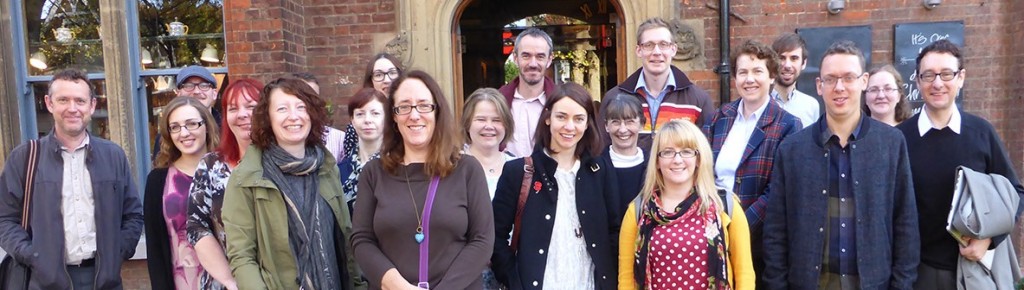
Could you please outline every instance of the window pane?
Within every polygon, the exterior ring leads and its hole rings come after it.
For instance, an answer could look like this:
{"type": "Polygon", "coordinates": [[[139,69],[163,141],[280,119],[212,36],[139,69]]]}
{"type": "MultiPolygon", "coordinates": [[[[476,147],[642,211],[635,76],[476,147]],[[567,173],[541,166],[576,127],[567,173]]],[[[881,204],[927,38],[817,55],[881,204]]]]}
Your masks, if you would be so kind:
{"type": "Polygon", "coordinates": [[[224,61],[223,0],[174,0],[164,1],[138,0],[139,15],[140,51],[141,62],[144,69],[162,69],[180,67],[193,64],[197,64],[209,67],[224,67],[224,61]]]}
{"type": "MultiPolygon", "coordinates": [[[[105,80],[100,79],[98,80],[91,80],[97,97],[95,110],[91,116],[91,120],[88,127],[88,131],[93,135],[110,140],[109,126],[109,122],[107,106],[107,99],[105,95],[105,80]]],[[[48,82],[33,82],[31,85],[35,100],[36,110],[36,119],[39,136],[44,136],[50,133],[54,127],[54,120],[53,116],[49,111],[45,102],[45,97],[48,93],[48,82]]]]}
{"type": "Polygon", "coordinates": [[[24,5],[27,51],[25,56],[29,61],[29,75],[49,75],[56,71],[67,68],[76,68],[83,69],[91,73],[103,71],[102,45],[100,41],[99,32],[100,17],[97,1],[85,1],[25,0],[24,5]]]}

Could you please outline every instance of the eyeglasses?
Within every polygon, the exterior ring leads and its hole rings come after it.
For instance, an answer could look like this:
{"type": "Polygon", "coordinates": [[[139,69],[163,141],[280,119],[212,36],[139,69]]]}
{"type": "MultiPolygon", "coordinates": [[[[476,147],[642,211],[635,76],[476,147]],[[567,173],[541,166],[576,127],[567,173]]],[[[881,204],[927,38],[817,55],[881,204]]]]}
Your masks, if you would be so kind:
{"type": "Polygon", "coordinates": [[[877,87],[871,87],[865,92],[869,95],[878,95],[879,93],[883,93],[887,95],[895,92],[899,89],[888,87],[881,88],[877,87]]]}
{"type": "Polygon", "coordinates": [[[841,79],[844,85],[852,85],[856,80],[860,78],[860,75],[854,75],[850,74],[852,75],[847,75],[840,77],[829,76],[825,76],[818,79],[826,86],[831,87],[836,85],[841,79]]]}
{"type": "Polygon", "coordinates": [[[639,44],[639,45],[644,51],[649,52],[653,51],[656,47],[660,48],[662,50],[667,50],[675,47],[676,44],[671,42],[661,41],[663,42],[647,42],[639,44]]]}
{"type": "Polygon", "coordinates": [[[612,120],[608,120],[607,123],[609,126],[616,127],[622,126],[624,125],[628,127],[633,127],[638,125],[640,123],[635,119],[614,119],[612,120]]]}
{"type": "Polygon", "coordinates": [[[958,75],[960,71],[945,70],[938,74],[930,72],[918,73],[918,81],[926,83],[930,83],[934,81],[937,75],[942,81],[950,81],[954,79],[958,75]]]}
{"type": "Polygon", "coordinates": [[[399,77],[399,71],[396,69],[391,69],[387,71],[385,71],[377,70],[373,71],[372,76],[373,81],[382,82],[384,79],[386,75],[390,80],[393,80],[399,77]]]}
{"type": "Polygon", "coordinates": [[[683,149],[679,151],[671,150],[663,150],[658,153],[659,158],[671,159],[678,155],[684,158],[693,158],[697,156],[699,152],[697,150],[686,148],[688,149],[683,149]]]}
{"type": "Polygon", "coordinates": [[[180,125],[176,123],[169,124],[169,132],[174,133],[179,133],[183,128],[191,132],[196,130],[204,124],[204,122],[200,120],[201,121],[197,121],[187,120],[184,125],[180,125]]]}
{"type": "Polygon", "coordinates": [[[436,104],[419,104],[414,106],[412,105],[406,105],[394,106],[393,110],[395,114],[402,115],[410,114],[414,107],[418,113],[428,113],[433,112],[436,108],[436,104]]]}
{"type": "Polygon", "coordinates": [[[189,92],[193,91],[197,88],[201,91],[206,92],[204,91],[208,91],[214,87],[213,84],[207,83],[203,82],[205,83],[187,83],[181,84],[178,88],[183,91],[187,91],[189,92]]]}

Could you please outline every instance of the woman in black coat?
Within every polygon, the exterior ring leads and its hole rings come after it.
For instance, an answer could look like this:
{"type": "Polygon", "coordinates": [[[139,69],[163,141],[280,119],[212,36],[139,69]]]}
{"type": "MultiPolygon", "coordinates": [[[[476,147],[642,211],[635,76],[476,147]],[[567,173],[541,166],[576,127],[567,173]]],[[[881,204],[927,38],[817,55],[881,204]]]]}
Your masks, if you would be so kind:
{"type": "Polygon", "coordinates": [[[492,266],[498,280],[512,289],[536,288],[563,289],[616,289],[617,239],[621,215],[614,205],[618,197],[610,178],[610,167],[597,157],[602,149],[592,101],[586,90],[578,84],[569,83],[560,86],[555,94],[549,97],[541,116],[537,131],[535,150],[530,157],[514,160],[506,163],[498,183],[493,204],[496,235],[492,266]],[[522,209],[520,222],[516,223],[521,190],[524,186],[524,166],[532,169],[532,177],[526,184],[527,195],[522,209]],[[525,231],[517,231],[509,237],[514,224],[519,224],[525,231]]]}

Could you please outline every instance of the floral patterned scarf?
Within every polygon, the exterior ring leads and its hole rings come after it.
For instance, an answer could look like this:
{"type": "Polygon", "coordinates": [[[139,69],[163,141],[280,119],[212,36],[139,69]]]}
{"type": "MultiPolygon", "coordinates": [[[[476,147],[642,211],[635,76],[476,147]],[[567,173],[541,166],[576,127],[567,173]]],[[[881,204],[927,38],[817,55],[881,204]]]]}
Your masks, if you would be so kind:
{"type": "MultiPolygon", "coordinates": [[[[701,205],[695,190],[683,201],[675,207],[674,213],[668,214],[660,208],[660,192],[656,191],[642,208],[638,224],[638,234],[636,240],[636,247],[634,263],[634,277],[639,289],[646,289],[646,283],[649,279],[651,273],[647,266],[651,238],[656,227],[660,226],[669,225],[675,222],[693,208],[701,205]]],[[[718,211],[712,204],[705,213],[698,213],[704,221],[708,250],[707,265],[709,289],[720,289],[727,290],[731,288],[727,278],[726,249],[722,228],[718,216],[718,211]]]]}

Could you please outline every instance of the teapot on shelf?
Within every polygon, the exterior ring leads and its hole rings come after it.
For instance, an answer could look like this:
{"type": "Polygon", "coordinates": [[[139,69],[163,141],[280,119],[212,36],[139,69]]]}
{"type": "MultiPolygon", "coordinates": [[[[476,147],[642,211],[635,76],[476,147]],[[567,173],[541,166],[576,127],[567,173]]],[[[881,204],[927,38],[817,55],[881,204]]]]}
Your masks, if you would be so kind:
{"type": "Polygon", "coordinates": [[[62,25],[61,27],[52,30],[54,37],[58,42],[63,43],[67,43],[75,40],[77,34],[69,28],[62,25]]]}
{"type": "Polygon", "coordinates": [[[175,21],[165,25],[169,36],[183,36],[188,34],[189,27],[183,23],[178,21],[177,17],[175,17],[175,21]]]}

